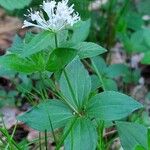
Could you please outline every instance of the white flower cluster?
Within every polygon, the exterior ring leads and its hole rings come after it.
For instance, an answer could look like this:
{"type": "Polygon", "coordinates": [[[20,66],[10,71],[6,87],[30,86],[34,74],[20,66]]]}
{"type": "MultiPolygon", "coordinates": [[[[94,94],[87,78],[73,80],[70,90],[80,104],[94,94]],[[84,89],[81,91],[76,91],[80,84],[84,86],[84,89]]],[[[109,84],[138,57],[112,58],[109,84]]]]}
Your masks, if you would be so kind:
{"type": "Polygon", "coordinates": [[[50,30],[54,32],[56,32],[60,30],[64,29],[70,26],[72,26],[80,20],[79,14],[74,12],[74,8],[73,10],[74,5],[68,6],[68,1],[70,0],[62,0],[62,1],[57,3],[55,0],[50,0],[52,1],[44,1],[42,6],[42,10],[38,11],[28,10],[29,11],[29,15],[27,15],[31,20],[33,22],[30,22],[26,20],[24,22],[23,28],[32,26],[41,28],[45,30],[50,30]],[[47,19],[45,19],[44,13],[44,11],[47,16],[47,19]]]}

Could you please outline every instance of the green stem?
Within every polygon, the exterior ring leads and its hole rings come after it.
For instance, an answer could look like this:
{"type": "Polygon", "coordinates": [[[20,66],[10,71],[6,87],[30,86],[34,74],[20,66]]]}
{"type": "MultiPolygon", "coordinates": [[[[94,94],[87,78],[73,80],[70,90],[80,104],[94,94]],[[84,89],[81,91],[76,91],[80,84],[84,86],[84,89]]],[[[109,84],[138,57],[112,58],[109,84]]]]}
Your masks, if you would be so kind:
{"type": "Polygon", "coordinates": [[[47,134],[47,130],[45,130],[45,149],[48,150],[48,143],[47,134]]]}
{"type": "Polygon", "coordinates": [[[54,139],[54,141],[57,145],[57,141],[54,130],[50,116],[48,110],[47,111],[49,120],[51,129],[52,130],[52,134],[54,139]]]}
{"type": "MultiPolygon", "coordinates": [[[[53,88],[54,87],[56,91],[64,101],[76,114],[79,114],[77,110],[68,102],[68,99],[67,101],[64,95],[63,97],[63,95],[58,89],[57,91],[57,87],[56,89],[54,84],[53,88]]],[[[57,33],[55,33],[55,41],[56,49],[58,46],[58,42],[57,33]]],[[[64,69],[64,73],[68,83],[71,85],[68,77],[64,69]]],[[[73,92],[73,89],[70,90],[73,92]]],[[[53,82],[52,81],[52,83],[53,83],[53,82]]],[[[74,96],[75,98],[75,95],[74,96]]]]}
{"type": "Polygon", "coordinates": [[[57,33],[55,33],[55,43],[56,49],[58,46],[58,44],[57,33]]]}
{"type": "Polygon", "coordinates": [[[68,85],[72,96],[74,101],[76,105],[77,107],[78,105],[78,101],[77,100],[74,92],[71,84],[69,78],[65,69],[64,70],[64,74],[68,85]]]}
{"type": "Polygon", "coordinates": [[[70,132],[74,125],[77,119],[78,118],[74,118],[74,119],[71,124],[69,128],[62,137],[61,140],[58,145],[57,144],[56,150],[59,150],[64,142],[64,141],[70,132]]]}
{"type": "Polygon", "coordinates": [[[93,68],[96,73],[97,74],[100,81],[102,85],[103,90],[106,91],[106,90],[102,77],[97,68],[95,64],[93,62],[92,65],[93,63],[93,68]]]}
{"type": "Polygon", "coordinates": [[[69,101],[66,99],[66,97],[61,93],[61,91],[57,89],[57,87],[55,85],[52,80],[50,80],[51,82],[50,81],[52,88],[54,92],[52,93],[55,94],[58,98],[60,98],[60,100],[62,100],[72,111],[75,112],[76,114],[79,114],[78,111],[70,104],[69,101]],[[54,93],[55,92],[55,93],[54,93]]]}
{"type": "Polygon", "coordinates": [[[92,63],[93,67],[85,60],[82,61],[93,71],[93,72],[97,74],[100,81],[102,85],[103,90],[105,91],[106,90],[102,77],[97,68],[95,64],[94,63],[93,61],[92,63]]]}
{"type": "MultiPolygon", "coordinates": [[[[98,148],[100,150],[104,150],[104,141],[103,136],[104,126],[104,122],[100,122],[99,124],[98,122],[98,136],[99,134],[98,148]]],[[[92,62],[93,67],[86,61],[84,59],[85,64],[89,67],[97,74],[102,85],[103,90],[105,91],[106,90],[102,77],[97,68],[93,61],[92,62]]]]}
{"type": "Polygon", "coordinates": [[[117,17],[116,22],[117,25],[118,23],[122,17],[125,13],[130,1],[131,0],[126,0],[126,1],[120,12],[117,17]]]}
{"type": "Polygon", "coordinates": [[[39,149],[42,150],[41,137],[41,133],[39,131],[39,149]]]}

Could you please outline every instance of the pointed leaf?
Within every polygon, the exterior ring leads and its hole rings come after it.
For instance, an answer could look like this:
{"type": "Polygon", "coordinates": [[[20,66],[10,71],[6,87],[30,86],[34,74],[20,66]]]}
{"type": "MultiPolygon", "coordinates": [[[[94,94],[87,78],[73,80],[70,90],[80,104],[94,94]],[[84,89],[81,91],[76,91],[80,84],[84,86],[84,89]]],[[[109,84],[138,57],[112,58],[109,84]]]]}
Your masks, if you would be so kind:
{"type": "Polygon", "coordinates": [[[9,54],[11,55],[5,55],[1,57],[0,58],[0,65],[7,68],[8,69],[10,69],[18,72],[27,73],[32,73],[38,71],[42,71],[44,68],[41,67],[41,64],[40,66],[35,63],[32,59],[24,59],[14,54],[9,54]]]}
{"type": "Polygon", "coordinates": [[[94,43],[90,42],[83,42],[79,43],[77,46],[73,47],[78,50],[79,50],[78,54],[81,59],[86,58],[94,57],[95,56],[105,53],[107,50],[100,46],[94,43]]]}
{"type": "Polygon", "coordinates": [[[54,72],[58,71],[63,68],[76,56],[77,52],[77,50],[70,48],[59,48],[55,49],[50,55],[47,63],[46,69],[49,71],[54,72]]]}
{"type": "Polygon", "coordinates": [[[132,150],[132,149],[134,150],[135,147],[139,145],[143,146],[146,150],[147,148],[147,128],[142,125],[136,123],[120,122],[116,122],[117,128],[121,142],[122,145],[124,150],[132,150]]]}
{"type": "Polygon", "coordinates": [[[46,50],[48,47],[53,48],[55,47],[55,38],[54,34],[48,31],[44,31],[46,32],[42,32],[38,34],[32,39],[31,40],[28,44],[25,44],[20,55],[23,57],[27,57],[43,50],[46,50]]]}
{"type": "Polygon", "coordinates": [[[76,44],[80,42],[85,41],[88,36],[90,28],[91,23],[90,18],[89,20],[83,21],[81,21],[75,24],[73,28],[73,33],[72,37],[70,41],[70,43],[76,44]]]}
{"type": "Polygon", "coordinates": [[[51,127],[52,124],[53,129],[59,128],[65,126],[66,122],[68,122],[73,116],[73,112],[66,106],[61,102],[57,100],[47,100],[47,101],[42,103],[37,106],[34,107],[30,110],[22,115],[19,116],[18,119],[26,124],[30,127],[36,130],[41,131],[46,131],[44,130],[50,131],[52,130],[51,127]]]}
{"type": "Polygon", "coordinates": [[[121,93],[116,92],[112,91],[105,91],[107,92],[103,92],[99,94],[98,94],[91,99],[89,105],[87,109],[88,114],[93,117],[93,116],[102,120],[117,120],[126,117],[134,111],[140,108],[142,108],[142,104],[139,103],[135,101],[135,100],[128,96],[121,93]]]}
{"type": "Polygon", "coordinates": [[[66,68],[66,72],[72,88],[74,93],[74,97],[68,83],[64,73],[62,75],[60,81],[60,86],[61,90],[64,95],[70,102],[73,106],[77,108],[79,107],[81,108],[84,102],[88,97],[91,90],[91,80],[89,75],[87,71],[84,67],[82,63],[81,63],[79,59],[77,59],[70,63],[66,68]],[[74,98],[75,95],[75,100],[74,98]]]}

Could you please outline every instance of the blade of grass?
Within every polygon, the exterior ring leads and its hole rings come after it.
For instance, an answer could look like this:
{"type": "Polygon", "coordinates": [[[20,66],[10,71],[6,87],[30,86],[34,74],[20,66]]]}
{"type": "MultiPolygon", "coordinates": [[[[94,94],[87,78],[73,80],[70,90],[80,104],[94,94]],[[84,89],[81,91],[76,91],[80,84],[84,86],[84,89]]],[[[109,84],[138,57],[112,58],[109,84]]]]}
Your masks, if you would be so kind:
{"type": "Polygon", "coordinates": [[[10,135],[9,135],[7,130],[0,128],[0,132],[6,137],[7,142],[11,143],[10,144],[11,146],[11,144],[15,146],[17,148],[14,150],[22,150],[13,139],[12,140],[10,135]]]}
{"type": "MultiPolygon", "coordinates": [[[[10,139],[11,140],[12,140],[16,130],[18,122],[17,120],[17,123],[16,123],[11,136],[10,139]]],[[[6,146],[5,150],[7,150],[9,146],[9,142],[6,146]]]]}

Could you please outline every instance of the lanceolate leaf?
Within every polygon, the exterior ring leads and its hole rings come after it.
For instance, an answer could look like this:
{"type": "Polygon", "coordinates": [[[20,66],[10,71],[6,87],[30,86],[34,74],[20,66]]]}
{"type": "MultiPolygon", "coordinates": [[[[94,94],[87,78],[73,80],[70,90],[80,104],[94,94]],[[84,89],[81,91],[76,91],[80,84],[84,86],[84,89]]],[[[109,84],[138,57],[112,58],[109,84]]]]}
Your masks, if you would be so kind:
{"type": "Polygon", "coordinates": [[[46,68],[48,71],[55,72],[65,67],[65,65],[67,65],[77,54],[77,50],[70,48],[58,48],[56,49],[50,54],[47,64],[46,68]]]}
{"type": "MultiPolygon", "coordinates": [[[[97,139],[97,134],[96,130],[94,126],[90,120],[85,118],[78,118],[72,128],[70,132],[65,141],[65,150],[78,150],[76,149],[83,150],[94,150],[96,149],[97,139]]],[[[67,125],[66,129],[65,127],[65,132],[67,131],[70,126],[71,123],[69,122],[67,125]]]]}
{"type": "Polygon", "coordinates": [[[78,50],[79,50],[78,54],[81,59],[86,58],[88,58],[96,56],[102,54],[106,52],[106,51],[107,50],[102,47],[94,43],[90,42],[83,42],[79,43],[77,46],[73,47],[78,50]]]}
{"type": "Polygon", "coordinates": [[[108,91],[98,94],[91,99],[90,102],[90,103],[87,109],[88,114],[93,117],[93,116],[100,119],[101,120],[117,120],[126,117],[134,111],[140,108],[142,108],[142,104],[139,103],[135,101],[135,100],[128,96],[121,93],[116,92],[112,91],[108,91]]]}
{"type": "Polygon", "coordinates": [[[110,65],[106,70],[106,76],[112,78],[116,78],[120,76],[125,76],[129,71],[129,69],[127,65],[123,64],[112,64],[114,65],[110,65]]]}
{"type": "Polygon", "coordinates": [[[77,108],[81,108],[83,105],[83,104],[87,99],[91,90],[91,80],[89,75],[87,71],[84,67],[82,63],[81,63],[79,59],[77,59],[72,62],[66,67],[66,71],[67,77],[66,76],[64,72],[62,75],[60,81],[60,86],[61,90],[64,95],[70,102],[73,106],[77,108]],[[68,76],[69,83],[68,84],[67,78],[68,76]],[[70,87],[71,85],[71,89],[70,87]]]}
{"type": "Polygon", "coordinates": [[[83,42],[88,36],[90,28],[91,21],[89,20],[85,21],[81,21],[78,23],[74,25],[73,29],[73,33],[72,37],[69,42],[75,44],[80,43],[78,42],[83,42]]]}
{"type": "Polygon", "coordinates": [[[54,41],[55,39],[54,34],[48,31],[44,31],[46,32],[42,32],[38,34],[27,44],[25,44],[20,55],[23,57],[27,57],[43,50],[45,50],[49,47],[50,48],[54,48],[55,46],[55,41],[54,41]]]}
{"type": "Polygon", "coordinates": [[[0,5],[6,9],[10,10],[11,11],[15,9],[19,9],[23,8],[28,5],[29,5],[32,0],[0,0],[0,5]]]}
{"type": "Polygon", "coordinates": [[[140,145],[141,146],[145,148],[146,150],[148,146],[147,139],[147,128],[142,125],[134,123],[122,122],[116,122],[117,127],[120,139],[121,139],[121,143],[123,147],[124,150],[134,150],[136,146],[140,145]]]}
{"type": "Polygon", "coordinates": [[[20,72],[27,73],[32,73],[38,71],[42,71],[44,68],[41,67],[41,64],[40,66],[35,63],[32,59],[27,59],[21,58],[18,56],[14,54],[9,54],[11,55],[7,55],[0,57],[0,65],[7,68],[8,69],[9,69],[20,72]]]}
{"type": "Polygon", "coordinates": [[[65,126],[66,122],[68,122],[73,116],[73,112],[61,102],[57,100],[47,100],[47,101],[42,103],[37,106],[33,107],[32,109],[22,115],[18,117],[18,119],[26,124],[30,127],[36,130],[41,131],[45,131],[45,130],[49,131],[53,130],[51,128],[52,125],[53,129],[59,128],[65,126]]]}

